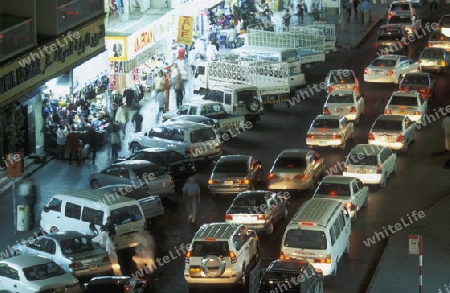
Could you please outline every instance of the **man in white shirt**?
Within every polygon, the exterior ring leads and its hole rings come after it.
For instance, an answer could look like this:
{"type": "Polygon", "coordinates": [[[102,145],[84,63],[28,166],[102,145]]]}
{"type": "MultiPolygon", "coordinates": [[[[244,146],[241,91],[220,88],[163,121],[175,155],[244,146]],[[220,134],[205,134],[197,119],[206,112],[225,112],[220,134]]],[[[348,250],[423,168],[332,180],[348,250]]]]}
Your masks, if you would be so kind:
{"type": "Polygon", "coordinates": [[[57,133],[57,159],[60,160],[64,159],[65,155],[65,148],[67,140],[68,132],[65,127],[65,126],[61,124],[58,129],[56,135],[57,133]]]}
{"type": "Polygon", "coordinates": [[[113,271],[115,276],[122,276],[122,274],[119,263],[118,262],[118,257],[116,253],[116,249],[114,243],[114,236],[112,233],[108,233],[108,237],[106,240],[106,247],[105,247],[109,257],[113,271]]]}

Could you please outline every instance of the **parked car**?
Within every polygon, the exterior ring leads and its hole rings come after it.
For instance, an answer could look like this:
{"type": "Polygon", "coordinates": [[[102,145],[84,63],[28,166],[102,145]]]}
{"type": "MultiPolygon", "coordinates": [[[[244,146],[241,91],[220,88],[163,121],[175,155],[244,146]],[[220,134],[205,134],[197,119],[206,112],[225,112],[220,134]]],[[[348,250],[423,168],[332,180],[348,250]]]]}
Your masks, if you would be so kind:
{"type": "Polygon", "coordinates": [[[97,293],[101,292],[114,293],[150,293],[150,286],[147,281],[148,280],[137,279],[127,276],[101,276],[92,278],[88,283],[86,283],[84,288],[83,293],[97,293]]]}
{"type": "Polygon", "coordinates": [[[394,92],[388,99],[387,105],[385,107],[384,113],[390,115],[395,114],[408,116],[411,120],[417,123],[420,123],[427,112],[428,106],[428,101],[423,98],[420,92],[415,90],[415,91],[402,92],[398,91],[394,92]]]}
{"type": "Polygon", "coordinates": [[[413,35],[415,31],[419,32],[422,28],[422,22],[420,18],[419,18],[414,14],[410,14],[406,13],[402,14],[397,13],[397,14],[388,19],[387,24],[396,24],[403,25],[408,35],[413,35]]]}
{"type": "Polygon", "coordinates": [[[314,151],[306,149],[285,149],[279,153],[273,164],[267,177],[269,190],[299,190],[314,189],[318,181],[322,179],[325,167],[324,162],[324,158],[314,151]]]}
{"type": "Polygon", "coordinates": [[[419,63],[414,61],[410,58],[406,56],[400,55],[394,55],[390,54],[388,55],[382,56],[375,59],[369,66],[365,68],[364,73],[364,82],[371,82],[394,83],[399,84],[404,76],[408,73],[415,72],[419,72],[419,63]]]}
{"type": "Polygon", "coordinates": [[[132,160],[143,160],[148,161],[153,163],[170,175],[171,175],[174,180],[175,185],[178,186],[183,185],[187,178],[196,174],[196,168],[194,162],[186,155],[180,153],[174,150],[162,148],[154,147],[156,148],[147,148],[137,151],[128,157],[123,160],[119,160],[117,161],[132,160]]]}
{"type": "Polygon", "coordinates": [[[336,70],[330,70],[325,78],[326,90],[328,94],[334,90],[354,90],[359,96],[359,81],[354,71],[350,69],[338,69],[336,70]]]}
{"type": "Polygon", "coordinates": [[[309,129],[306,135],[306,145],[310,148],[314,146],[326,146],[339,147],[345,150],[346,146],[347,140],[353,138],[354,130],[354,124],[348,121],[344,116],[338,115],[317,115],[311,124],[309,129]]]}
{"type": "Polygon", "coordinates": [[[165,197],[174,193],[174,182],[172,177],[156,165],[148,161],[142,160],[128,160],[121,162],[115,163],[101,171],[92,173],[90,176],[89,181],[91,188],[96,189],[103,186],[117,184],[131,185],[135,188],[139,188],[145,190],[149,196],[152,195],[158,195],[161,197],[165,197]]]}
{"type": "Polygon", "coordinates": [[[218,126],[214,120],[205,116],[201,115],[179,115],[174,117],[167,120],[165,121],[167,122],[186,121],[198,123],[207,125],[213,127],[217,132],[219,131],[218,126]]]}
{"type": "Polygon", "coordinates": [[[393,16],[399,14],[405,14],[414,15],[415,11],[413,7],[410,2],[398,1],[394,1],[388,6],[387,11],[387,18],[389,19],[393,16]]]}
{"type": "Polygon", "coordinates": [[[432,102],[435,96],[436,86],[437,82],[435,78],[429,73],[423,72],[416,73],[409,73],[405,75],[401,82],[399,87],[400,91],[406,91],[404,92],[415,90],[419,91],[422,95],[422,97],[430,102],[432,102]]]}
{"type": "Polygon", "coordinates": [[[346,117],[349,121],[354,121],[357,123],[359,123],[361,115],[363,115],[365,110],[365,102],[363,96],[358,95],[355,91],[351,90],[336,90],[329,93],[324,104],[323,109],[323,114],[329,115],[330,114],[338,115],[342,115],[346,117]]]}
{"type": "Polygon", "coordinates": [[[255,184],[253,181],[253,170],[252,165],[254,161],[253,157],[248,155],[227,155],[219,158],[212,170],[208,183],[208,190],[211,196],[215,196],[218,194],[229,194],[234,195],[244,191],[253,189],[255,184]]]}
{"type": "Polygon", "coordinates": [[[286,290],[281,291],[284,293],[297,293],[301,292],[308,293],[323,293],[323,274],[321,270],[314,268],[307,260],[282,260],[278,259],[273,261],[272,261],[268,267],[262,270],[262,275],[259,286],[259,293],[277,292],[279,288],[284,288],[286,285],[286,290]],[[289,287],[285,284],[291,280],[303,280],[289,283],[289,287]]]}
{"type": "Polygon", "coordinates": [[[366,184],[377,184],[381,187],[385,186],[390,175],[395,173],[396,169],[397,157],[395,153],[387,147],[383,146],[364,144],[358,144],[352,149],[347,157],[343,172],[343,176],[350,177],[356,177],[366,184]]]}
{"type": "Polygon", "coordinates": [[[319,184],[312,198],[329,198],[338,200],[342,202],[352,220],[357,219],[357,212],[363,207],[368,206],[368,198],[369,188],[362,183],[362,181],[355,177],[348,177],[337,175],[330,175],[325,177],[319,184]]]}
{"type": "Polygon", "coordinates": [[[35,255],[22,255],[0,260],[0,292],[7,292],[28,293],[45,292],[54,292],[77,293],[81,293],[82,289],[77,279],[72,275],[67,272],[53,261],[47,258],[35,255]]]}
{"type": "Polygon", "coordinates": [[[446,50],[448,52],[450,52],[450,34],[445,34],[440,30],[435,30],[430,36],[427,46],[429,47],[438,48],[442,48],[446,50]]]}
{"type": "Polygon", "coordinates": [[[83,277],[110,273],[112,269],[108,254],[103,248],[92,242],[90,237],[75,231],[67,231],[63,232],[55,232],[41,236],[32,241],[17,243],[12,248],[16,255],[37,255],[51,259],[55,262],[67,272],[78,278],[83,277]]]}
{"type": "Polygon", "coordinates": [[[427,71],[431,70],[433,71],[437,71],[441,73],[445,73],[445,74],[449,72],[450,62],[450,54],[445,49],[441,48],[430,47],[426,47],[421,53],[418,59],[420,71],[427,71]]]}
{"type": "Polygon", "coordinates": [[[376,43],[376,49],[385,54],[391,54],[400,52],[406,54],[408,50],[408,47],[404,40],[407,40],[408,34],[406,30],[404,25],[398,24],[386,24],[381,26],[378,32],[376,43]]]}
{"type": "Polygon", "coordinates": [[[222,288],[226,286],[241,286],[248,290],[250,270],[256,265],[259,260],[259,239],[256,232],[240,224],[224,223],[209,223],[201,226],[194,236],[185,257],[184,277],[188,284],[189,292],[193,292],[196,288],[209,287],[222,288]]]}
{"type": "Polygon", "coordinates": [[[272,235],[274,230],[274,224],[280,220],[286,220],[288,215],[288,202],[285,196],[270,191],[262,190],[257,190],[253,191],[246,191],[238,194],[225,214],[225,222],[230,223],[238,223],[256,231],[264,231],[266,235],[272,235]]]}
{"type": "Polygon", "coordinates": [[[407,116],[401,115],[379,115],[369,131],[368,139],[368,143],[372,145],[379,145],[387,147],[394,150],[400,150],[406,152],[411,142],[415,141],[416,133],[416,125],[407,116]]]}

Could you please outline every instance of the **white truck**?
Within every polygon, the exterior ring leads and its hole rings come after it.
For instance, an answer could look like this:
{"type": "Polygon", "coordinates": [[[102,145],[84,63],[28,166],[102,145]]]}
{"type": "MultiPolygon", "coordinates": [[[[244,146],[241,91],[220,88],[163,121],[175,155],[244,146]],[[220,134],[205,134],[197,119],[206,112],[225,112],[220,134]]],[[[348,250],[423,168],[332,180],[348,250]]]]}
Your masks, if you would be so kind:
{"type": "MultiPolygon", "coordinates": [[[[282,103],[286,103],[290,97],[291,89],[289,82],[290,75],[289,72],[289,64],[284,62],[254,62],[250,64],[242,64],[220,61],[213,61],[198,64],[196,70],[193,81],[194,93],[207,90],[214,91],[220,88],[229,88],[239,86],[239,91],[243,94],[249,95],[250,92],[255,91],[251,96],[256,94],[257,100],[261,101],[265,109],[271,108],[275,104],[282,103]]],[[[235,108],[241,104],[239,96],[236,101],[237,105],[231,103],[235,108]]],[[[248,106],[250,113],[260,112],[248,106]]],[[[208,93],[204,96],[207,100],[209,96],[208,93]]]]}
{"type": "MultiPolygon", "coordinates": [[[[336,33],[335,24],[323,23],[314,22],[313,24],[307,26],[310,28],[316,28],[322,30],[325,39],[324,46],[324,53],[329,53],[337,50],[336,46],[338,39],[336,35],[336,33]]],[[[296,27],[290,27],[290,31],[296,32],[294,31],[298,28],[296,27]]]]}

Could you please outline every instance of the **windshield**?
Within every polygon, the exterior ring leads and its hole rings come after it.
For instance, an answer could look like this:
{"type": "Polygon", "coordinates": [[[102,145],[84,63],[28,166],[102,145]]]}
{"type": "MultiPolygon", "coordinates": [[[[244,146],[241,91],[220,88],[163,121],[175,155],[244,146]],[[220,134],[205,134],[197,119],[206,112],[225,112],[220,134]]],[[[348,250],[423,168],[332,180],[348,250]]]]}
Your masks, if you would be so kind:
{"type": "Polygon", "coordinates": [[[219,161],[216,166],[214,170],[214,173],[242,173],[246,174],[249,168],[247,162],[248,161],[234,161],[228,160],[230,161],[219,161]]]}
{"type": "Polygon", "coordinates": [[[291,168],[302,169],[306,168],[306,160],[303,158],[295,157],[289,158],[291,157],[280,157],[276,160],[275,165],[275,167],[287,168],[291,168]]]}
{"type": "Polygon", "coordinates": [[[346,70],[344,70],[341,72],[332,73],[330,77],[330,82],[332,83],[349,84],[353,84],[355,83],[355,79],[353,75],[350,71],[346,70]]]}
{"type": "Polygon", "coordinates": [[[249,207],[260,206],[265,205],[265,200],[263,195],[259,194],[247,194],[244,196],[240,196],[234,200],[233,205],[233,206],[238,207],[249,207]]]}
{"type": "Polygon", "coordinates": [[[342,196],[343,197],[347,197],[351,195],[349,186],[347,183],[343,184],[335,183],[328,183],[324,182],[319,185],[317,192],[316,190],[316,194],[330,195],[330,197],[338,197],[342,196]]]}
{"type": "Polygon", "coordinates": [[[86,237],[75,237],[77,238],[68,239],[61,241],[60,246],[61,246],[61,250],[64,255],[69,255],[90,251],[94,251],[95,249],[90,240],[86,237]]]}
{"type": "Polygon", "coordinates": [[[420,58],[428,58],[439,59],[443,59],[444,57],[443,51],[439,49],[425,49],[422,53],[420,58]]]}
{"type": "Polygon", "coordinates": [[[449,42],[450,40],[450,35],[448,36],[444,35],[441,31],[435,31],[431,36],[429,40],[430,41],[444,41],[449,42]]]}
{"type": "Polygon", "coordinates": [[[199,143],[211,140],[215,140],[216,139],[216,135],[212,128],[207,127],[209,128],[204,128],[192,131],[190,135],[191,139],[191,143],[199,143]]]}
{"type": "Polygon", "coordinates": [[[62,268],[52,261],[49,262],[44,264],[40,264],[29,267],[23,269],[24,274],[27,280],[31,281],[42,280],[57,276],[63,275],[66,273],[62,268]]]}
{"type": "Polygon", "coordinates": [[[384,67],[394,67],[396,64],[396,60],[388,60],[380,59],[376,59],[372,62],[371,66],[384,67]]]}
{"type": "Polygon", "coordinates": [[[396,12],[409,12],[411,11],[409,5],[410,4],[394,3],[392,4],[391,5],[391,11],[396,12]]]}
{"type": "Polygon", "coordinates": [[[409,16],[393,16],[389,19],[388,24],[411,24],[412,22],[411,17],[409,16]]]}
{"type": "Polygon", "coordinates": [[[316,119],[315,121],[314,119],[313,126],[315,128],[339,128],[339,120],[337,119],[316,119]]]}
{"type": "Polygon", "coordinates": [[[395,37],[402,38],[402,33],[401,29],[385,28],[381,28],[379,31],[379,36],[381,37],[388,36],[391,38],[395,37]]]}
{"type": "Polygon", "coordinates": [[[414,97],[408,96],[397,96],[395,95],[391,97],[389,104],[392,105],[396,105],[413,106],[417,106],[417,99],[414,95],[414,97]]]}
{"type": "Polygon", "coordinates": [[[284,246],[289,247],[304,249],[318,249],[322,250],[327,249],[327,243],[325,234],[321,231],[317,231],[297,229],[290,229],[286,234],[284,246]]]}
{"type": "Polygon", "coordinates": [[[352,165],[365,165],[374,166],[378,165],[377,158],[375,155],[367,155],[363,153],[359,153],[357,154],[351,154],[348,160],[348,164],[349,163],[352,165]]]}
{"type": "Polygon", "coordinates": [[[401,131],[403,127],[403,125],[402,121],[394,120],[389,120],[379,119],[377,120],[376,120],[374,125],[372,128],[373,131],[401,131]]]}
{"type": "Polygon", "coordinates": [[[410,75],[408,73],[402,81],[402,84],[422,85],[424,85],[428,86],[429,82],[429,80],[427,76],[419,75],[410,75]]]}
{"type": "Polygon", "coordinates": [[[225,241],[197,241],[193,243],[191,252],[193,257],[203,257],[208,255],[223,256],[228,256],[229,254],[229,250],[228,243],[225,241]]]}
{"type": "Polygon", "coordinates": [[[327,102],[330,103],[354,103],[353,95],[351,94],[329,94],[327,102]]]}
{"type": "Polygon", "coordinates": [[[137,205],[130,205],[132,206],[127,206],[112,210],[111,212],[111,216],[113,220],[115,225],[120,225],[132,222],[136,222],[142,219],[143,217],[142,213],[137,205]]]}

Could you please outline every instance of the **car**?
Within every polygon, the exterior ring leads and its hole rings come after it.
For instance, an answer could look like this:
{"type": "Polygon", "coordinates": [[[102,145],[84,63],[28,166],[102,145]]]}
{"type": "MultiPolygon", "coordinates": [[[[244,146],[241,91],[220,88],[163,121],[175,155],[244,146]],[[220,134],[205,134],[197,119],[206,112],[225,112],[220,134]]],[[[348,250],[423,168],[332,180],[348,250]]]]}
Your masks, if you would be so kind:
{"type": "Polygon", "coordinates": [[[415,90],[419,91],[422,95],[422,97],[430,102],[432,102],[435,96],[437,80],[429,73],[425,72],[421,72],[417,73],[407,73],[400,83],[399,90],[407,92],[408,91],[415,90]]]}
{"type": "Polygon", "coordinates": [[[398,1],[394,1],[388,6],[387,11],[387,19],[389,19],[393,16],[399,14],[406,14],[413,15],[415,14],[415,10],[411,3],[410,2],[398,1]]]}
{"type": "Polygon", "coordinates": [[[0,261],[0,292],[18,292],[22,293],[51,292],[81,293],[82,289],[78,280],[72,275],[67,272],[53,261],[47,258],[35,255],[18,255],[0,261]]]}
{"type": "Polygon", "coordinates": [[[252,164],[254,160],[252,156],[246,155],[229,155],[220,157],[214,166],[208,181],[208,190],[210,195],[214,197],[218,194],[228,194],[235,195],[241,192],[252,189],[255,184],[253,181],[253,171],[252,164]]]}
{"type": "Polygon", "coordinates": [[[184,121],[176,121],[157,125],[151,128],[149,132],[137,133],[131,136],[129,144],[130,151],[134,153],[141,149],[151,147],[159,147],[174,150],[182,154],[186,154],[193,162],[202,161],[210,161],[219,158],[222,154],[220,137],[211,126],[209,126],[197,123],[184,121]]]}
{"type": "Polygon", "coordinates": [[[219,131],[218,126],[213,119],[207,117],[202,115],[179,115],[166,120],[166,122],[186,121],[198,123],[207,125],[213,127],[217,132],[219,131]]]}
{"type": "Polygon", "coordinates": [[[306,135],[306,145],[311,148],[314,146],[324,146],[339,147],[345,150],[346,146],[347,140],[353,138],[354,130],[354,124],[348,121],[348,119],[341,115],[317,115],[311,124],[309,129],[306,135]]]}
{"type": "Polygon", "coordinates": [[[108,254],[103,248],[92,242],[90,237],[75,231],[66,231],[62,232],[55,232],[41,236],[31,241],[27,242],[16,243],[12,248],[16,255],[37,255],[51,259],[55,262],[67,272],[78,278],[82,277],[105,274],[111,273],[112,269],[108,254]]]}
{"type": "Polygon", "coordinates": [[[362,181],[355,177],[347,177],[339,175],[329,175],[324,177],[317,188],[314,193],[313,198],[329,198],[338,200],[342,202],[352,220],[356,220],[358,211],[363,207],[368,206],[368,198],[369,188],[362,183],[362,181]]]}
{"type": "Polygon", "coordinates": [[[407,39],[408,35],[404,25],[398,24],[386,24],[382,25],[378,31],[376,42],[376,49],[385,54],[391,54],[400,52],[406,54],[408,50],[408,47],[405,41],[407,39]]]}
{"type": "Polygon", "coordinates": [[[96,293],[100,292],[117,293],[125,293],[123,292],[132,293],[145,293],[150,292],[150,286],[147,280],[133,278],[128,276],[100,276],[92,278],[84,287],[83,293],[96,293]]]}
{"type": "Polygon", "coordinates": [[[400,91],[395,91],[388,99],[388,101],[385,107],[384,114],[390,115],[395,114],[408,116],[411,120],[417,123],[421,123],[422,119],[423,119],[427,112],[428,106],[428,101],[424,99],[419,91],[414,90],[406,92],[400,91]]]}
{"type": "Polygon", "coordinates": [[[155,164],[167,173],[172,176],[175,184],[177,186],[184,184],[188,177],[190,177],[196,174],[196,168],[194,163],[188,156],[175,151],[175,150],[166,149],[164,148],[155,147],[153,148],[147,148],[137,151],[124,159],[119,160],[117,161],[132,160],[144,160],[149,161],[155,164]]]}
{"type": "Polygon", "coordinates": [[[359,94],[359,81],[354,71],[350,69],[338,69],[336,70],[330,70],[327,75],[325,79],[326,90],[328,94],[334,90],[353,90],[359,94]]]}
{"type": "Polygon", "coordinates": [[[438,48],[442,48],[446,50],[448,52],[450,52],[450,34],[445,35],[441,30],[435,30],[430,36],[430,37],[427,44],[428,47],[438,48]]]}
{"type": "Polygon", "coordinates": [[[368,142],[369,144],[385,146],[394,150],[400,150],[406,152],[410,143],[415,141],[416,133],[416,125],[407,116],[401,115],[383,115],[378,116],[371,128],[368,135],[368,142]]]}
{"type": "Polygon", "coordinates": [[[426,47],[421,53],[418,59],[420,71],[424,72],[425,71],[437,71],[441,73],[448,73],[450,65],[450,54],[446,50],[442,48],[430,47],[426,47]]]}
{"type": "Polygon", "coordinates": [[[223,288],[226,286],[241,286],[248,290],[249,284],[249,274],[251,269],[259,262],[260,252],[260,248],[259,239],[256,232],[247,228],[246,226],[239,224],[220,222],[222,223],[210,223],[202,225],[195,234],[188,248],[185,259],[184,277],[188,284],[189,292],[194,292],[196,288],[207,287],[223,288]]]}
{"type": "Polygon", "coordinates": [[[282,260],[278,259],[271,262],[268,267],[262,269],[262,275],[259,284],[259,293],[278,292],[278,289],[286,286],[286,290],[282,290],[283,293],[296,293],[300,292],[309,293],[323,293],[323,272],[319,269],[314,268],[307,260],[282,260]],[[288,280],[300,280],[298,281],[292,281],[290,284],[288,280]],[[288,287],[286,283],[289,283],[289,289],[288,287]]]}
{"type": "Polygon", "coordinates": [[[420,7],[424,6],[427,2],[426,0],[407,0],[405,1],[411,3],[411,4],[414,8],[416,7],[420,7]]]}
{"type": "Polygon", "coordinates": [[[403,55],[398,55],[390,54],[383,56],[379,57],[372,61],[370,65],[364,69],[364,82],[371,82],[394,83],[399,84],[404,76],[408,73],[415,72],[419,72],[419,63],[414,61],[410,58],[403,55]]]}
{"type": "Polygon", "coordinates": [[[346,159],[342,175],[348,177],[356,177],[361,180],[365,184],[376,184],[380,187],[386,186],[388,177],[396,172],[397,155],[390,149],[384,146],[364,144],[358,144],[351,150],[346,159]]]}
{"type": "Polygon", "coordinates": [[[278,194],[270,191],[262,190],[252,190],[239,193],[235,198],[225,214],[225,222],[230,223],[239,223],[244,225],[250,229],[257,231],[263,231],[267,235],[272,235],[274,230],[274,224],[280,220],[286,220],[288,215],[288,198],[282,194],[278,194]]]}
{"type": "Polygon", "coordinates": [[[397,14],[388,19],[387,24],[393,24],[404,25],[405,29],[408,34],[409,35],[413,35],[415,31],[419,32],[421,30],[422,26],[422,22],[420,18],[419,18],[414,14],[412,15],[407,13],[401,14],[397,13],[397,14]]]}
{"type": "Polygon", "coordinates": [[[345,116],[349,121],[353,121],[359,123],[361,115],[363,115],[365,110],[365,101],[363,96],[359,95],[353,90],[335,90],[328,94],[325,102],[323,108],[323,114],[328,115],[332,114],[345,116]]]}
{"type": "Polygon", "coordinates": [[[448,36],[449,34],[450,36],[450,14],[446,14],[442,15],[438,22],[438,29],[440,29],[443,34],[448,36]]]}
{"type": "Polygon", "coordinates": [[[91,188],[96,189],[103,186],[117,184],[133,185],[135,189],[139,188],[145,190],[149,196],[152,195],[158,195],[161,197],[166,197],[174,193],[174,182],[172,177],[159,167],[153,163],[143,160],[127,160],[121,162],[115,163],[105,169],[91,174],[89,178],[89,181],[91,188]]]}
{"type": "Polygon", "coordinates": [[[324,162],[324,158],[314,151],[306,149],[285,149],[279,153],[274,162],[267,177],[268,185],[269,190],[312,190],[315,188],[317,182],[322,179],[325,167],[324,162]]]}

